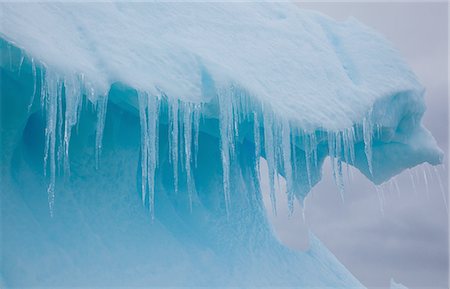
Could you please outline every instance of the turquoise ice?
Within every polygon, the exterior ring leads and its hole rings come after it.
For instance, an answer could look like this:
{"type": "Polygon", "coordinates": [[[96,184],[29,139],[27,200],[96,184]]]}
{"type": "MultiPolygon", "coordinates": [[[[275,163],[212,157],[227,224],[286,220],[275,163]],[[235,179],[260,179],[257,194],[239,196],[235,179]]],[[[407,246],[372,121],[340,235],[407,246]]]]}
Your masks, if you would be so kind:
{"type": "Polygon", "coordinates": [[[288,286],[298,288],[364,288],[310,232],[310,249],[301,253],[285,247],[274,237],[263,206],[259,183],[259,159],[267,160],[272,202],[275,208],[274,186],[278,177],[285,177],[289,208],[294,209],[294,202],[303,203],[310,190],[320,179],[323,160],[330,156],[337,190],[342,190],[342,166],[346,163],[357,168],[377,185],[408,168],[427,162],[433,165],[441,163],[442,153],[431,135],[420,123],[425,110],[424,89],[397,51],[379,34],[353,19],[340,23],[313,11],[300,10],[295,5],[262,3],[21,4],[1,3],[1,105],[2,197],[1,282],[10,287],[44,286],[61,287],[143,286],[147,287],[180,286],[235,287],[288,286]]]}

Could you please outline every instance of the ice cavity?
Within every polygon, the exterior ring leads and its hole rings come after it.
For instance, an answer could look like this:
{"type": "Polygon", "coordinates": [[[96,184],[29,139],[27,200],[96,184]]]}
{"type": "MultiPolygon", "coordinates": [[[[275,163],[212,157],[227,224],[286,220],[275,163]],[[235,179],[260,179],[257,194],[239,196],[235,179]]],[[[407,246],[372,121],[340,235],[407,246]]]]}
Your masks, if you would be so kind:
{"type": "MultiPolygon", "coordinates": [[[[12,45],[19,47],[31,58],[35,84],[39,82],[40,94],[42,106],[46,114],[44,169],[49,178],[48,192],[50,212],[54,209],[55,176],[62,165],[64,172],[69,173],[69,147],[72,130],[78,121],[84,98],[95,104],[97,112],[96,156],[99,163],[102,144],[102,134],[108,99],[108,87],[117,82],[136,89],[138,97],[110,101],[133,107],[139,114],[141,129],[141,190],[143,203],[148,202],[152,218],[154,214],[154,177],[158,164],[158,127],[162,119],[167,119],[169,134],[169,157],[173,170],[174,191],[178,191],[180,172],[187,184],[190,204],[196,194],[192,167],[197,159],[199,124],[201,117],[218,120],[218,127],[206,132],[220,137],[224,203],[228,213],[232,203],[230,188],[231,165],[236,155],[236,143],[250,142],[255,145],[255,160],[261,155],[267,160],[272,204],[275,212],[276,204],[274,189],[278,173],[285,177],[290,211],[295,197],[302,201],[310,189],[320,178],[321,163],[327,155],[332,159],[333,176],[339,191],[343,194],[343,162],[358,168],[377,185],[403,170],[423,162],[438,164],[443,156],[431,135],[420,123],[424,110],[423,89],[414,75],[395,50],[379,35],[353,19],[339,23],[317,13],[298,9],[295,5],[258,3],[239,4],[239,9],[230,4],[157,4],[144,5],[104,4],[100,5],[54,4],[24,5],[2,4],[3,16],[0,34],[12,45]]],[[[19,66],[23,64],[23,53],[19,66]]]]}

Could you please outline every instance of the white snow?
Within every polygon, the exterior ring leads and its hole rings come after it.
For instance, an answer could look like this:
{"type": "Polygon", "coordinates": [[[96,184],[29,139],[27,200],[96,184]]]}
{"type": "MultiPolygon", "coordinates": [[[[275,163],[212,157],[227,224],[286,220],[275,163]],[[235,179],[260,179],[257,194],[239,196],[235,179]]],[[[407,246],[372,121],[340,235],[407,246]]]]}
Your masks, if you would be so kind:
{"type": "Polygon", "coordinates": [[[132,5],[119,3],[59,4],[54,3],[36,4],[23,4],[1,3],[2,16],[0,34],[61,75],[82,74],[95,88],[98,95],[103,95],[113,82],[119,81],[139,90],[155,95],[163,93],[169,97],[194,102],[209,102],[209,96],[202,93],[202,74],[210,74],[217,89],[227,89],[233,85],[240,87],[260,101],[268,104],[278,114],[308,130],[319,128],[330,130],[342,129],[361,121],[377,99],[406,91],[419,94],[423,90],[414,75],[398,54],[381,36],[354,19],[338,22],[314,12],[301,10],[292,3],[136,3],[132,5]]]}

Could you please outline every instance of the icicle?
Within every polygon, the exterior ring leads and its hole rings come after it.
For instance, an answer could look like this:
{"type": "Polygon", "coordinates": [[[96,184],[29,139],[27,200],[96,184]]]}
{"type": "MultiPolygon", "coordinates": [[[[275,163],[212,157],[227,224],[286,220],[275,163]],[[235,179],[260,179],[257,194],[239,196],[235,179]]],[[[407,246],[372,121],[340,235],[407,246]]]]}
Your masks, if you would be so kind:
{"type": "Polygon", "coordinates": [[[340,160],[341,144],[341,134],[338,132],[328,132],[328,143],[329,153],[331,164],[333,179],[338,189],[342,201],[344,204],[344,187],[342,171],[342,161],[340,160]]]}
{"type": "Polygon", "coordinates": [[[46,72],[41,68],[40,81],[41,87],[40,96],[41,94],[40,102],[41,106],[41,110],[44,114],[45,110],[45,104],[47,92],[47,84],[45,80],[45,78],[46,72]]]}
{"type": "Polygon", "coordinates": [[[413,174],[412,174],[410,169],[408,169],[408,173],[410,177],[411,182],[413,189],[414,193],[417,195],[416,183],[415,183],[414,179],[413,174]]]}
{"type": "MultiPolygon", "coordinates": [[[[291,141],[291,148],[292,168],[292,172],[294,183],[296,178],[296,177],[298,174],[298,165],[299,163],[297,155],[297,136],[299,135],[298,131],[295,127],[291,127],[292,132],[291,141]]],[[[294,187],[294,193],[295,191],[295,185],[294,187]]]]}
{"type": "Polygon", "coordinates": [[[392,177],[391,179],[390,179],[384,183],[385,190],[387,191],[387,198],[393,198],[394,196],[395,188],[392,177]]]}
{"type": "Polygon", "coordinates": [[[191,170],[191,163],[192,159],[191,154],[192,132],[192,125],[193,121],[191,105],[189,104],[185,104],[183,113],[184,113],[183,121],[184,125],[184,136],[185,158],[185,166],[186,174],[187,186],[189,201],[190,210],[192,211],[192,205],[194,189],[194,182],[191,170]]]}
{"type": "Polygon", "coordinates": [[[354,150],[354,138],[355,140],[354,132],[354,128],[352,127],[348,129],[343,130],[343,136],[342,134],[343,140],[344,159],[346,163],[347,181],[351,182],[353,176],[350,168],[350,164],[354,164],[355,157],[354,150]]]}
{"type": "MultiPolygon", "coordinates": [[[[37,75],[36,68],[34,60],[34,58],[31,58],[31,66],[33,77],[33,91],[30,102],[27,110],[29,114],[31,111],[32,105],[33,105],[36,92],[37,80],[37,75]]],[[[42,72],[41,73],[42,75],[42,72]]],[[[41,84],[42,86],[42,83],[41,84]]]]}
{"type": "Polygon", "coordinates": [[[193,117],[194,141],[194,162],[196,168],[197,166],[198,157],[199,139],[200,124],[201,112],[201,105],[199,104],[195,105],[194,106],[193,117]]]}
{"type": "Polygon", "coordinates": [[[273,124],[272,122],[273,127],[272,129],[274,146],[275,152],[275,167],[276,171],[275,172],[276,186],[278,191],[280,191],[281,186],[280,181],[280,175],[278,172],[278,167],[282,167],[283,165],[283,155],[282,134],[282,125],[274,115],[275,114],[272,114],[273,120],[273,124]]]}
{"type": "Polygon", "coordinates": [[[277,170],[276,148],[275,148],[273,128],[274,123],[273,122],[273,114],[266,112],[264,112],[264,118],[263,116],[264,126],[264,147],[268,168],[269,177],[270,195],[271,202],[272,206],[272,210],[275,216],[277,213],[276,207],[275,186],[275,176],[278,175],[277,170]]]}
{"type": "Polygon", "coordinates": [[[63,110],[62,103],[62,94],[59,98],[59,113],[58,111],[59,119],[59,138],[60,142],[58,152],[58,158],[59,164],[64,164],[64,172],[66,175],[70,175],[69,156],[69,147],[72,127],[78,123],[82,100],[82,95],[81,84],[77,79],[69,78],[64,81],[64,97],[65,103],[64,122],[63,126],[63,118],[62,114],[63,110]]]}
{"type": "Polygon", "coordinates": [[[292,170],[291,147],[291,135],[290,126],[288,121],[284,121],[282,124],[282,154],[283,164],[286,182],[288,205],[289,215],[292,215],[294,208],[294,203],[293,180],[292,170]]]}
{"type": "Polygon", "coordinates": [[[342,164],[341,156],[342,148],[342,133],[337,131],[336,136],[336,154],[337,152],[336,161],[336,181],[343,204],[345,200],[344,197],[344,190],[345,192],[342,164]]]}
{"type": "Polygon", "coordinates": [[[179,112],[178,103],[178,99],[170,99],[169,102],[169,117],[170,121],[169,128],[169,147],[170,159],[173,167],[174,181],[174,186],[175,192],[178,192],[178,153],[179,147],[178,143],[179,139],[179,123],[178,118],[179,112]]]}
{"type": "Polygon", "coordinates": [[[372,124],[370,118],[371,113],[369,113],[369,115],[363,118],[363,132],[364,146],[364,150],[366,155],[369,171],[371,175],[373,175],[372,158],[372,130],[373,132],[372,124]]]}
{"type": "Polygon", "coordinates": [[[236,88],[232,86],[231,90],[231,94],[229,96],[231,101],[232,115],[233,125],[234,139],[239,139],[239,124],[241,117],[240,113],[241,109],[241,105],[242,95],[237,93],[236,88]]]}
{"type": "Polygon", "coordinates": [[[340,132],[342,143],[343,160],[347,163],[350,161],[349,150],[350,145],[349,142],[350,140],[348,135],[348,131],[349,130],[345,129],[344,130],[340,132]]]}
{"type": "Polygon", "coordinates": [[[255,154],[255,167],[257,176],[259,176],[260,170],[260,165],[259,160],[261,156],[261,152],[260,151],[261,147],[260,132],[258,116],[257,112],[253,112],[253,121],[254,125],[253,130],[254,128],[254,134],[255,154]]]}
{"type": "Polygon", "coordinates": [[[56,168],[56,161],[55,157],[56,151],[56,144],[58,113],[58,103],[59,95],[61,94],[59,81],[56,75],[52,72],[46,71],[45,78],[42,83],[46,83],[43,86],[41,100],[44,106],[46,118],[45,139],[44,162],[44,175],[47,175],[47,167],[49,167],[50,175],[50,181],[47,189],[50,214],[51,217],[53,217],[54,202],[55,196],[56,168]]]}
{"type": "Polygon", "coordinates": [[[79,124],[80,124],[79,120],[83,109],[86,105],[86,103],[89,100],[87,90],[84,73],[80,73],[78,76],[78,83],[80,91],[80,93],[79,91],[80,97],[76,118],[77,120],[75,126],[75,130],[78,134],[79,128],[79,124]]]}
{"type": "Polygon", "coordinates": [[[330,158],[330,160],[332,172],[333,179],[336,185],[336,174],[335,161],[334,159],[336,155],[335,150],[335,134],[331,132],[328,132],[327,136],[328,150],[328,154],[330,158]]]}
{"type": "Polygon", "coordinates": [[[422,166],[422,171],[425,185],[427,197],[429,200],[430,196],[429,188],[428,179],[425,171],[422,166]]]}
{"type": "Polygon", "coordinates": [[[149,190],[149,206],[150,210],[151,218],[154,219],[154,204],[155,182],[155,176],[157,164],[158,148],[158,122],[157,124],[159,108],[158,106],[159,104],[157,97],[150,97],[148,101],[147,116],[147,125],[150,144],[148,154],[148,175],[147,179],[149,190]]]}
{"type": "Polygon", "coordinates": [[[301,197],[299,198],[299,202],[301,214],[302,220],[304,225],[305,223],[306,225],[306,195],[305,197],[301,197]]]}
{"type": "Polygon", "coordinates": [[[387,199],[386,198],[386,192],[388,196],[392,193],[391,192],[388,182],[383,182],[385,183],[382,183],[380,187],[382,188],[382,197],[384,202],[386,203],[387,199]]]}
{"type": "Polygon", "coordinates": [[[147,190],[147,179],[148,171],[147,173],[148,165],[147,167],[148,162],[149,140],[147,124],[147,109],[148,103],[147,96],[144,94],[138,93],[139,109],[140,118],[141,136],[141,194],[142,202],[145,206],[145,201],[147,190]]]}
{"type": "Polygon", "coordinates": [[[185,162],[185,142],[184,133],[185,129],[184,116],[184,108],[186,107],[187,103],[179,101],[179,107],[178,105],[179,111],[179,130],[178,128],[179,134],[178,144],[179,150],[178,157],[179,163],[179,167],[181,167],[183,171],[186,167],[185,162]]]}
{"type": "Polygon", "coordinates": [[[315,133],[314,132],[310,134],[311,140],[310,148],[311,146],[313,150],[312,149],[314,163],[314,167],[317,168],[318,166],[318,162],[317,145],[318,145],[315,133]]]}
{"type": "Polygon", "coordinates": [[[100,157],[102,150],[102,145],[103,135],[106,117],[106,113],[108,100],[108,94],[104,94],[106,95],[100,96],[98,97],[96,105],[97,116],[96,135],[96,146],[95,155],[96,169],[100,168],[99,167],[100,157]]]}
{"type": "Polygon", "coordinates": [[[350,163],[353,164],[355,163],[355,147],[354,149],[355,141],[355,132],[354,127],[351,127],[350,131],[349,132],[350,136],[349,137],[349,145],[350,159],[350,163]]]}
{"type": "Polygon", "coordinates": [[[353,143],[351,143],[350,133],[348,133],[352,130],[346,129],[342,131],[342,138],[343,152],[344,160],[346,164],[346,167],[345,167],[347,174],[347,180],[349,180],[349,171],[350,155],[350,147],[353,146],[353,143]]]}
{"type": "MultiPolygon", "coordinates": [[[[58,96],[57,102],[58,106],[57,111],[57,138],[58,142],[57,151],[57,168],[58,174],[61,174],[61,164],[65,163],[64,162],[63,160],[64,154],[64,149],[63,128],[63,109],[62,92],[61,92],[57,94],[58,96]]],[[[58,82],[58,91],[61,91],[63,86],[60,87],[58,82]]],[[[61,83],[64,83],[64,80],[62,80],[61,83]]]]}
{"type": "Polygon", "coordinates": [[[78,82],[80,90],[79,95],[80,93],[80,100],[78,105],[78,109],[76,118],[77,120],[76,127],[76,131],[78,131],[79,120],[81,115],[81,111],[83,110],[83,106],[85,106],[85,102],[89,99],[85,96],[87,95],[86,92],[85,80],[84,73],[83,75],[82,73],[78,75],[78,82]]]}
{"type": "Polygon", "coordinates": [[[413,171],[415,175],[415,180],[417,181],[416,184],[419,184],[420,176],[418,170],[418,169],[416,166],[413,171]]]}
{"type": "Polygon", "coordinates": [[[153,221],[154,218],[154,205],[155,183],[155,176],[157,164],[158,146],[158,127],[157,123],[159,108],[159,102],[157,98],[140,92],[139,94],[138,92],[141,130],[141,158],[142,184],[142,200],[144,205],[147,193],[148,195],[150,216],[153,221]]]}
{"type": "Polygon", "coordinates": [[[219,125],[220,127],[221,149],[221,154],[223,174],[223,184],[225,204],[227,215],[229,214],[229,208],[231,203],[230,196],[230,173],[231,159],[234,154],[234,137],[233,129],[234,125],[233,114],[233,107],[231,99],[231,95],[228,93],[219,93],[218,96],[220,115],[219,125]]]}
{"type": "Polygon", "coordinates": [[[384,215],[384,203],[382,193],[382,188],[380,186],[376,185],[375,186],[375,187],[377,194],[379,202],[380,210],[380,211],[382,215],[383,217],[384,215]]]}
{"type": "Polygon", "coordinates": [[[445,208],[448,214],[448,205],[446,196],[446,192],[443,185],[441,177],[436,167],[433,167],[435,173],[438,180],[439,187],[441,192],[445,208]]]}
{"type": "Polygon", "coordinates": [[[304,140],[305,161],[306,167],[306,169],[308,184],[310,190],[312,187],[311,167],[311,135],[305,135],[304,140]]]}
{"type": "Polygon", "coordinates": [[[18,75],[20,76],[24,60],[25,56],[23,52],[21,50],[20,54],[21,52],[21,58],[19,64],[18,75]]]}
{"type": "Polygon", "coordinates": [[[398,196],[400,197],[400,189],[397,181],[395,177],[392,179],[392,180],[396,190],[398,196]]]}

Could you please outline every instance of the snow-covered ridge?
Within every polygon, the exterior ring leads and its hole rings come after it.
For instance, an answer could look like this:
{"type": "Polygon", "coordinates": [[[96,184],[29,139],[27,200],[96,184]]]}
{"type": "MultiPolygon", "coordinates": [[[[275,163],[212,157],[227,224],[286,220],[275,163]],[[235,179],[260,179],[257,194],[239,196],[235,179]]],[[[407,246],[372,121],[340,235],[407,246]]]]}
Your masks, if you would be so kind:
{"type": "Polygon", "coordinates": [[[142,3],[134,4],[104,3],[100,4],[2,4],[1,35],[62,76],[83,75],[91,82],[99,95],[105,94],[113,82],[121,82],[140,91],[155,95],[163,93],[169,97],[197,103],[209,102],[211,97],[203,91],[202,74],[209,74],[218,90],[229,88],[231,83],[243,88],[258,100],[267,104],[278,114],[306,129],[338,129],[347,128],[362,119],[377,99],[405,91],[420,93],[422,89],[414,75],[398,54],[380,35],[353,19],[343,22],[337,22],[315,12],[301,10],[293,4],[249,3],[142,3]]]}
{"type": "Polygon", "coordinates": [[[192,161],[197,158],[199,123],[201,119],[219,119],[219,125],[207,132],[220,138],[224,199],[228,209],[230,202],[230,164],[235,155],[235,143],[249,141],[255,145],[255,160],[262,156],[268,160],[272,191],[276,175],[280,173],[286,178],[290,208],[295,196],[301,199],[320,178],[321,163],[328,154],[333,160],[333,172],[338,188],[342,191],[342,162],[354,165],[376,183],[381,183],[404,169],[426,161],[435,164],[439,163],[442,155],[430,133],[419,124],[424,110],[423,89],[414,75],[395,50],[379,35],[353,19],[340,23],[314,12],[300,10],[295,5],[262,3],[214,4],[203,3],[195,4],[168,3],[123,5],[125,4],[2,4],[1,36],[8,42],[3,51],[9,50],[9,66],[21,71],[25,57],[34,80],[32,98],[40,96],[42,108],[46,111],[46,141],[44,165],[49,173],[49,202],[52,209],[57,166],[63,164],[68,172],[69,147],[72,129],[78,123],[84,95],[97,107],[98,116],[96,141],[97,159],[100,155],[105,114],[108,101],[131,110],[141,118],[141,169],[142,201],[148,200],[153,212],[154,178],[158,162],[158,125],[166,119],[169,127],[169,148],[176,191],[178,182],[179,165],[183,165],[191,202],[194,189],[191,172],[192,161]],[[110,94],[116,84],[132,89],[135,93],[110,94]],[[22,55],[14,65],[11,56],[11,47],[19,47],[22,55]]]}

